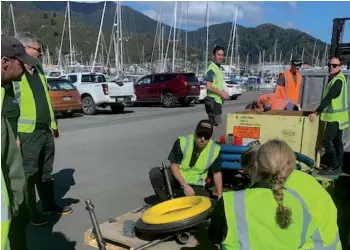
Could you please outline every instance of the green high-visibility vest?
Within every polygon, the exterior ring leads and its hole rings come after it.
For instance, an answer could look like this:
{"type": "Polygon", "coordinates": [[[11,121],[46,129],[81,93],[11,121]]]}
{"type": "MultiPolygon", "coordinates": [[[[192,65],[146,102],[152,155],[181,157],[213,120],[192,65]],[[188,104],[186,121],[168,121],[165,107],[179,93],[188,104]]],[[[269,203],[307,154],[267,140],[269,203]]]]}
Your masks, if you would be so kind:
{"type": "Polygon", "coordinates": [[[326,85],[324,89],[323,98],[326,96],[333,85],[337,80],[341,80],[342,82],[342,89],[340,95],[336,98],[331,101],[330,106],[329,104],[321,114],[320,119],[325,122],[338,122],[339,124],[339,128],[340,130],[344,130],[345,128],[349,127],[349,121],[348,98],[348,88],[346,79],[343,73],[341,72],[336,76],[327,84],[326,85]]]}
{"type": "MultiPolygon", "coordinates": [[[[27,79],[24,73],[20,82],[13,82],[14,86],[14,90],[16,98],[20,106],[20,116],[18,120],[18,132],[25,133],[31,133],[34,131],[36,124],[36,107],[34,98],[33,93],[27,79]]],[[[49,106],[49,110],[51,119],[50,127],[55,130],[57,129],[57,125],[51,103],[51,101],[48,90],[48,86],[46,78],[43,72],[39,66],[36,67],[37,70],[46,95],[47,102],[49,106]]]]}
{"type": "Polygon", "coordinates": [[[184,179],[187,184],[204,186],[208,171],[210,167],[217,157],[219,156],[220,148],[214,141],[210,140],[205,148],[203,149],[198,158],[197,161],[193,167],[190,167],[190,163],[193,151],[194,145],[194,134],[186,136],[179,137],[180,141],[180,145],[183,155],[183,159],[180,165],[180,171],[184,179]]]}
{"type": "MultiPolygon", "coordinates": [[[[8,191],[7,188],[3,175],[2,170],[1,171],[1,250],[7,250],[8,244],[8,236],[11,220],[9,201],[8,191]]],[[[5,96],[5,91],[3,87],[1,87],[1,109],[3,105],[3,104],[4,94],[5,96]]]]}
{"type": "MultiPolygon", "coordinates": [[[[218,67],[218,65],[213,62],[209,65],[209,66],[206,72],[206,75],[211,69],[214,73],[214,77],[213,81],[212,86],[220,90],[224,90],[224,79],[222,70],[218,67]]],[[[215,93],[208,90],[207,91],[207,96],[209,96],[215,99],[216,102],[222,104],[223,102],[221,96],[220,96],[215,93]]]]}
{"type": "Polygon", "coordinates": [[[342,249],[339,237],[337,222],[337,211],[331,198],[318,182],[312,177],[295,169],[285,184],[286,189],[284,190],[283,205],[291,209],[292,213],[292,222],[287,229],[282,229],[276,224],[275,219],[277,204],[270,189],[264,188],[252,188],[240,191],[225,192],[223,195],[228,231],[226,237],[222,244],[222,250],[255,250],[288,249],[319,250],[323,249],[338,250],[342,249]],[[323,204],[324,207],[317,207],[312,204],[313,202],[317,205],[323,204]]]}

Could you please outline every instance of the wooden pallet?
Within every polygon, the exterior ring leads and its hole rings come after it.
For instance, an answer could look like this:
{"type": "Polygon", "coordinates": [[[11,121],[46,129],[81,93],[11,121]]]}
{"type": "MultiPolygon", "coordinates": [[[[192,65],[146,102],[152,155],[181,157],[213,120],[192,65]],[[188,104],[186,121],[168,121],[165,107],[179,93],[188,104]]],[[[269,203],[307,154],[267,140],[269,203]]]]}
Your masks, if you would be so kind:
{"type": "MultiPolygon", "coordinates": [[[[122,215],[116,218],[116,222],[110,222],[108,221],[100,224],[100,228],[102,236],[107,243],[106,248],[108,250],[131,250],[139,247],[150,242],[136,237],[131,238],[131,237],[124,236],[123,229],[123,224],[125,220],[131,220],[136,222],[140,217],[142,213],[141,208],[137,208],[137,209],[122,215]]],[[[207,237],[207,233],[203,227],[199,229],[195,235],[191,237],[186,245],[181,245],[177,244],[175,240],[170,240],[159,244],[155,246],[147,249],[154,250],[179,250],[185,247],[193,249],[203,249],[203,247],[209,244],[207,237]]],[[[92,232],[92,227],[84,232],[84,243],[92,247],[97,248],[97,245],[94,234],[92,232]]]]}

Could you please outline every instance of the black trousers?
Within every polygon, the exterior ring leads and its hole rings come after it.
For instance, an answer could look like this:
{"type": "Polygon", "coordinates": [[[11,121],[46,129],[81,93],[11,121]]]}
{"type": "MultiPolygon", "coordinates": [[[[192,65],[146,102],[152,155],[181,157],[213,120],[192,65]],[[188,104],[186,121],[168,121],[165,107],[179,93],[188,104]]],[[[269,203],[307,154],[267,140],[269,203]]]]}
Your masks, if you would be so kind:
{"type": "Polygon", "coordinates": [[[343,250],[350,250],[348,242],[349,238],[350,228],[350,191],[349,187],[350,185],[350,181],[349,177],[344,176],[340,176],[336,181],[334,186],[334,190],[332,196],[334,201],[337,208],[338,216],[338,224],[339,230],[340,240],[342,244],[343,250]]]}
{"type": "Polygon", "coordinates": [[[208,116],[209,121],[216,126],[217,126],[222,123],[222,104],[217,103],[214,98],[207,96],[204,100],[205,109],[208,116]]]}
{"type": "Polygon", "coordinates": [[[27,226],[29,222],[29,215],[27,207],[24,202],[19,208],[19,212],[17,216],[13,217],[11,220],[11,222],[9,234],[10,249],[13,250],[27,250],[27,226]]]}
{"type": "Polygon", "coordinates": [[[52,175],[54,161],[55,151],[54,136],[51,130],[36,130],[31,133],[18,133],[21,141],[21,146],[25,176],[26,179],[24,192],[25,202],[29,211],[29,216],[37,215],[35,186],[36,184],[40,198],[45,206],[46,201],[52,199],[52,197],[48,198],[46,184],[54,181],[52,175]]]}
{"type": "Polygon", "coordinates": [[[325,130],[323,137],[322,145],[325,150],[325,154],[322,156],[321,160],[321,164],[322,164],[328,167],[333,168],[342,167],[343,163],[344,148],[342,138],[343,134],[343,130],[339,130],[339,126],[338,122],[327,122],[325,130]]]}
{"type": "MultiPolygon", "coordinates": [[[[160,167],[156,167],[151,169],[149,173],[151,184],[154,190],[159,202],[162,202],[168,200],[168,193],[164,174],[160,167]]],[[[178,182],[174,177],[169,169],[164,170],[167,171],[170,179],[170,182],[174,196],[178,198],[179,197],[183,197],[185,196],[184,192],[181,188],[180,184],[178,182]]],[[[205,187],[201,186],[191,185],[191,186],[194,190],[196,195],[210,197],[210,193],[205,187]]]]}

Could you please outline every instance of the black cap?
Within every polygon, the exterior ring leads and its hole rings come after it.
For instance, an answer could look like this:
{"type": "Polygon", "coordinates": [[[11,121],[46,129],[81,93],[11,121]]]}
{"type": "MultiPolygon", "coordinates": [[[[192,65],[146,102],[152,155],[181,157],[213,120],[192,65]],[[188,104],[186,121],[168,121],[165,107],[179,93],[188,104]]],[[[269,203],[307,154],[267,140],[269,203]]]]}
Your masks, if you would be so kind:
{"type": "Polygon", "coordinates": [[[5,57],[14,58],[20,61],[25,64],[29,65],[30,66],[36,66],[39,62],[38,60],[33,57],[32,57],[26,53],[25,49],[21,42],[15,38],[10,36],[2,35],[1,38],[1,57],[5,57]]]}
{"type": "Polygon", "coordinates": [[[301,59],[299,58],[292,58],[291,63],[293,65],[302,65],[303,63],[301,59]]]}
{"type": "Polygon", "coordinates": [[[196,133],[199,134],[208,134],[206,135],[211,136],[213,133],[213,127],[212,123],[208,120],[201,120],[198,124],[196,129],[196,133]]]}

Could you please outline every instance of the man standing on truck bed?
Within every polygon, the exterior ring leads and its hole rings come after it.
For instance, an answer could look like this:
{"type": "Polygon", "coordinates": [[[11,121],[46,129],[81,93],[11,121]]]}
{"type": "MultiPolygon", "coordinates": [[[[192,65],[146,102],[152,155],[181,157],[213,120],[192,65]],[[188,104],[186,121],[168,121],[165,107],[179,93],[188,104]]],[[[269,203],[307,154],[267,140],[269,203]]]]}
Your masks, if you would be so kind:
{"type": "Polygon", "coordinates": [[[293,58],[291,62],[291,68],[281,73],[280,74],[276,84],[275,93],[276,94],[282,99],[286,101],[290,102],[295,105],[299,105],[299,100],[300,92],[302,88],[302,77],[299,71],[302,65],[302,61],[299,59],[293,58]]]}
{"type": "Polygon", "coordinates": [[[323,93],[323,98],[319,106],[314,113],[309,115],[310,120],[313,121],[320,115],[320,121],[326,122],[326,126],[323,137],[322,145],[325,150],[325,154],[321,157],[321,163],[327,167],[318,173],[325,175],[330,175],[342,173],[344,149],[342,138],[343,134],[343,130],[349,127],[348,95],[348,90],[347,81],[344,75],[341,71],[342,61],[339,57],[333,57],[328,64],[329,77],[328,82],[325,86],[323,93]]]}
{"type": "Polygon", "coordinates": [[[210,121],[216,127],[222,123],[222,108],[223,100],[229,99],[229,95],[224,89],[224,81],[223,74],[221,68],[221,64],[224,58],[224,48],[220,46],[216,46],[213,51],[213,62],[209,66],[206,72],[205,78],[207,91],[207,95],[204,100],[206,112],[210,121]]]}
{"type": "MultiPolygon", "coordinates": [[[[43,213],[50,213],[67,214],[72,212],[71,207],[58,207],[55,202],[54,182],[52,174],[54,160],[55,148],[54,137],[59,138],[59,132],[49,96],[47,82],[41,65],[39,63],[34,67],[24,64],[25,72],[20,82],[14,82],[15,90],[20,106],[20,116],[18,122],[18,132],[21,145],[24,169],[26,180],[24,194],[25,192],[25,202],[29,211],[30,219],[31,224],[38,226],[47,224],[49,222],[41,216],[36,208],[36,201],[35,184],[43,205],[43,213]]],[[[16,37],[23,45],[28,54],[37,59],[42,55],[41,47],[37,37],[28,32],[16,34],[16,37]]]]}

